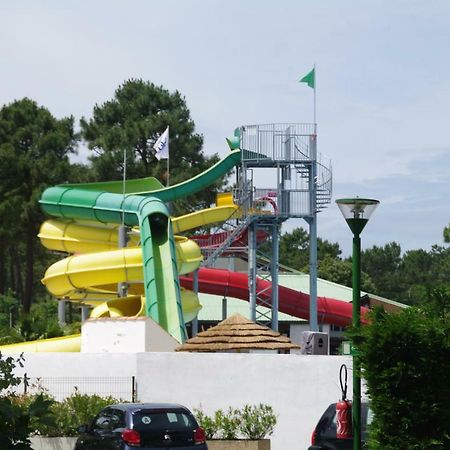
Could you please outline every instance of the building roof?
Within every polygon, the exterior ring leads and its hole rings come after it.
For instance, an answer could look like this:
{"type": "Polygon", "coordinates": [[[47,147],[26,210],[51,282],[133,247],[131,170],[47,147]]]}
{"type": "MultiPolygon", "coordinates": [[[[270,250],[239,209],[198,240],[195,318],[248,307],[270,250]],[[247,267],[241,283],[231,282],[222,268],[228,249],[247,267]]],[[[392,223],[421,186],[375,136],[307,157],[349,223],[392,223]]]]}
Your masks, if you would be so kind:
{"type": "Polygon", "coordinates": [[[249,320],[237,313],[235,313],[227,319],[221,322],[217,325],[199,333],[195,336],[176,349],[176,351],[205,352],[216,352],[234,350],[238,351],[241,350],[260,349],[269,350],[289,350],[301,347],[296,344],[293,344],[288,337],[283,336],[278,332],[274,331],[267,327],[255,323],[249,320]]]}

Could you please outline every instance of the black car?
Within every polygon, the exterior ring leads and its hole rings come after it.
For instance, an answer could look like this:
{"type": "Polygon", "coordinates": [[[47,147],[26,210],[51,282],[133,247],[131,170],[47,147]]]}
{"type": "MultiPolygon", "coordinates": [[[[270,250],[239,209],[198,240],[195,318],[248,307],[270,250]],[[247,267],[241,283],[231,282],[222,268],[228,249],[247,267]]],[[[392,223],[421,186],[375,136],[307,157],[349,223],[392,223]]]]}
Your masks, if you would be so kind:
{"type": "Polygon", "coordinates": [[[126,403],[112,405],[105,408],[96,416],[90,424],[80,426],[78,430],[80,434],[75,446],[75,450],[171,450],[207,450],[207,446],[204,431],[198,424],[191,412],[184,406],[176,404],[154,403],[126,403]]]}
{"type": "MultiPolygon", "coordinates": [[[[326,410],[322,416],[313,432],[311,440],[311,445],[308,450],[353,450],[353,439],[337,439],[336,405],[336,403],[332,403],[326,410]]],[[[371,411],[367,402],[361,402],[361,448],[367,448],[366,445],[368,426],[370,424],[372,417],[371,411]]]]}

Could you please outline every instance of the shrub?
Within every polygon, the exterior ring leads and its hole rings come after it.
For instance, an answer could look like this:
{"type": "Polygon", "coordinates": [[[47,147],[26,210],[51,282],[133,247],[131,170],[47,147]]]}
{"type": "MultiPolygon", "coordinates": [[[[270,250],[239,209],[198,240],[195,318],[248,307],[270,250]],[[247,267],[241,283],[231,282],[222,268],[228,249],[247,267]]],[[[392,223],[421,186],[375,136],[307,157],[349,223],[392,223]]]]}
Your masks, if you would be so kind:
{"type": "Polygon", "coordinates": [[[219,430],[219,426],[217,422],[214,417],[207,416],[201,409],[193,409],[193,412],[199,424],[204,430],[206,435],[206,439],[210,440],[216,438],[218,435],[219,430]]]}
{"type": "Polygon", "coordinates": [[[272,435],[277,421],[276,415],[274,413],[273,408],[269,405],[260,404],[256,406],[248,405],[244,406],[240,414],[239,431],[245,438],[254,440],[263,439],[264,437],[272,435]]]}
{"type": "Polygon", "coordinates": [[[224,412],[220,409],[216,411],[214,416],[218,429],[218,434],[220,439],[231,440],[237,439],[239,428],[239,422],[240,410],[236,409],[230,407],[224,412]]]}
{"type": "Polygon", "coordinates": [[[14,370],[17,365],[23,366],[23,356],[16,359],[11,357],[3,358],[0,352],[0,449],[15,449],[20,450],[31,449],[29,437],[36,428],[42,426],[52,426],[55,422],[50,412],[50,408],[52,401],[43,394],[36,395],[30,398],[25,398],[14,393],[11,388],[18,386],[22,381],[20,378],[14,375],[14,370]]]}
{"type": "Polygon", "coordinates": [[[272,407],[268,405],[260,404],[256,406],[250,405],[245,405],[242,409],[238,409],[230,407],[225,411],[220,409],[216,411],[212,417],[207,415],[200,409],[193,410],[199,424],[205,431],[207,439],[219,439],[234,440],[239,438],[244,439],[256,440],[265,438],[273,433],[277,420],[272,407]]]}
{"type": "Polygon", "coordinates": [[[370,436],[370,448],[374,450],[396,450],[400,449],[419,450],[442,450],[450,448],[450,390],[448,380],[450,369],[450,325],[449,316],[450,290],[435,290],[430,293],[429,304],[421,308],[409,308],[395,314],[389,314],[376,310],[372,315],[370,325],[361,328],[361,334],[358,338],[362,364],[374,415],[370,436]]]}
{"type": "Polygon", "coordinates": [[[109,396],[103,397],[96,395],[80,394],[76,389],[73,394],[65,399],[61,402],[54,402],[50,409],[55,421],[52,426],[42,426],[36,429],[36,434],[53,437],[60,436],[78,436],[77,428],[81,425],[91,422],[101,409],[111,404],[118,403],[117,399],[109,396]]]}

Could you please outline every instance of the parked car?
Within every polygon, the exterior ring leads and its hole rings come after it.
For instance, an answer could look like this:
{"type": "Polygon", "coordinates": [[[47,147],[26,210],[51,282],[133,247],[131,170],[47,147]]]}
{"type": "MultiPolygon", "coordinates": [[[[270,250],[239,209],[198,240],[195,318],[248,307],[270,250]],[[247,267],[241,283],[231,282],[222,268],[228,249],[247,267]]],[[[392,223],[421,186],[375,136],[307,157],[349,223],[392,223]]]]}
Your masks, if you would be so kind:
{"type": "MultiPolygon", "coordinates": [[[[336,403],[333,403],[326,409],[314,430],[311,439],[311,445],[307,450],[353,450],[353,439],[337,439],[336,405],[336,403]]],[[[361,448],[367,448],[366,445],[368,426],[371,422],[372,418],[372,414],[368,402],[361,402],[361,448]]]]}
{"type": "Polygon", "coordinates": [[[205,432],[198,424],[191,412],[184,406],[176,404],[154,403],[126,403],[112,405],[105,408],[96,416],[90,424],[83,425],[78,428],[80,434],[75,446],[75,450],[156,450],[166,450],[170,449],[183,450],[207,450],[205,432]]]}

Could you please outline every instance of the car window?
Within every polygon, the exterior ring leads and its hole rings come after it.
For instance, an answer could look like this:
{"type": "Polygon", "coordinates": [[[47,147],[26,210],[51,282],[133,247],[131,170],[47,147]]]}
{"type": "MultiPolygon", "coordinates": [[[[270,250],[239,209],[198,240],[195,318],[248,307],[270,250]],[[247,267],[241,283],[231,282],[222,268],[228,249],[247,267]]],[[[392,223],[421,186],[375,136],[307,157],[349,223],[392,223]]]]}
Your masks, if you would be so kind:
{"type": "Polygon", "coordinates": [[[114,429],[121,428],[125,428],[126,424],[125,423],[125,414],[123,411],[119,410],[113,409],[110,414],[111,428],[114,429]]]}
{"type": "Polygon", "coordinates": [[[193,429],[195,425],[193,417],[183,412],[162,412],[140,411],[133,414],[133,428],[137,430],[144,431],[167,429],[193,429]]]}
{"type": "Polygon", "coordinates": [[[119,428],[125,428],[125,419],[124,412],[119,410],[109,408],[99,413],[99,414],[94,421],[94,428],[102,430],[113,430],[119,428]]]}
{"type": "Polygon", "coordinates": [[[106,430],[111,429],[111,411],[109,410],[105,410],[99,413],[99,414],[94,420],[93,428],[96,429],[106,430]]]}

